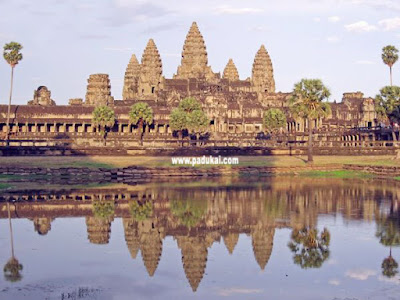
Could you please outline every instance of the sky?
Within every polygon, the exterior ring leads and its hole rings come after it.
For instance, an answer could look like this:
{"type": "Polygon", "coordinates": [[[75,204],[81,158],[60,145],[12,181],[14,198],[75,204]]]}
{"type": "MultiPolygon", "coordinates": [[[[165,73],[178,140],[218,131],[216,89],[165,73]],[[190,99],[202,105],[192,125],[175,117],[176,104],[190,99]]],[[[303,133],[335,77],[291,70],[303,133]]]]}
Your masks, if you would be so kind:
{"type": "MultiPolygon", "coordinates": [[[[215,72],[222,72],[230,57],[235,61],[241,80],[250,77],[254,57],[261,44],[265,45],[272,59],[277,91],[290,92],[295,84],[303,78],[319,78],[332,92],[331,101],[340,101],[344,92],[362,91],[366,96],[374,97],[382,87],[389,84],[389,68],[382,63],[381,52],[383,47],[390,44],[400,48],[400,0],[282,0],[278,1],[264,0],[230,1],[214,0],[72,0],[68,1],[60,0],[0,0],[0,46],[13,40],[22,44],[24,58],[16,68],[14,86],[13,103],[24,104],[33,98],[33,91],[41,85],[48,86],[57,105],[67,104],[69,98],[85,98],[88,75],[98,73],[106,73],[110,75],[112,95],[117,99],[121,99],[125,69],[133,53],[140,59],[149,38],[154,39],[162,58],[164,77],[171,78],[179,65],[184,40],[192,22],[196,21],[204,37],[207,48],[209,64],[215,72]]],[[[5,61],[0,60],[0,104],[7,104],[10,84],[10,68],[5,61]]],[[[393,83],[400,86],[400,61],[393,68],[393,83]]]]}

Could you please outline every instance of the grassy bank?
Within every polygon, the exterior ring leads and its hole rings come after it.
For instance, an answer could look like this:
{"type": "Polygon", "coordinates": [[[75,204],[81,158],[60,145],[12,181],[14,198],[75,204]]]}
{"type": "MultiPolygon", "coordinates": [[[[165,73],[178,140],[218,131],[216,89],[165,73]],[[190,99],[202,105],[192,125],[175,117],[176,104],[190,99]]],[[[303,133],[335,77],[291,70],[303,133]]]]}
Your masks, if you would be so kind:
{"type": "MultiPolygon", "coordinates": [[[[179,167],[176,165],[172,165],[170,157],[153,157],[131,156],[116,156],[112,157],[104,156],[85,156],[73,157],[0,157],[0,165],[14,167],[76,167],[99,168],[114,168],[125,167],[135,165],[149,167],[179,167]]],[[[391,156],[314,156],[314,165],[351,164],[383,166],[400,166],[400,161],[393,160],[391,156]]],[[[307,166],[306,157],[296,156],[269,156],[265,157],[259,156],[239,156],[239,166],[272,166],[277,167],[300,166],[307,166]]]]}

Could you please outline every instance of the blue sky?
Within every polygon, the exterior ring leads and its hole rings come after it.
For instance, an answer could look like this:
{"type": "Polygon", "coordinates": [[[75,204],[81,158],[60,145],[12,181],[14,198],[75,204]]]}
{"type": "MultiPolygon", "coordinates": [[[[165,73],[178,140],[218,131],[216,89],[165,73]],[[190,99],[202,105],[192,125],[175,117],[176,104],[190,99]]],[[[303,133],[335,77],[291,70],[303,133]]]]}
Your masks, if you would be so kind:
{"type": "MultiPolygon", "coordinates": [[[[53,99],[59,104],[66,104],[69,98],[85,97],[87,78],[93,73],[109,73],[112,84],[112,95],[117,99],[121,99],[124,72],[131,55],[135,53],[139,60],[149,37],[154,39],[162,57],[164,77],[172,77],[179,64],[183,43],[192,21],[196,21],[205,39],[210,64],[214,72],[222,72],[229,58],[233,59],[239,71],[240,78],[245,79],[250,76],[254,57],[261,44],[265,44],[273,62],[277,91],[289,92],[300,78],[321,78],[332,92],[331,100],[340,100],[343,92],[361,91],[368,96],[375,96],[381,87],[389,83],[389,69],[381,61],[381,48],[389,43],[400,49],[400,0],[282,0],[278,1],[260,0],[237,1],[207,0],[166,0],[162,1],[136,0],[42,0],[38,1],[12,0],[0,0],[0,45],[13,40],[23,44],[24,59],[16,69],[14,103],[23,104],[32,98],[34,89],[43,84],[51,90],[53,99]]],[[[8,98],[10,69],[3,59],[0,63],[0,103],[5,104],[8,98]]],[[[394,67],[394,84],[400,85],[400,61],[394,67]]]]}

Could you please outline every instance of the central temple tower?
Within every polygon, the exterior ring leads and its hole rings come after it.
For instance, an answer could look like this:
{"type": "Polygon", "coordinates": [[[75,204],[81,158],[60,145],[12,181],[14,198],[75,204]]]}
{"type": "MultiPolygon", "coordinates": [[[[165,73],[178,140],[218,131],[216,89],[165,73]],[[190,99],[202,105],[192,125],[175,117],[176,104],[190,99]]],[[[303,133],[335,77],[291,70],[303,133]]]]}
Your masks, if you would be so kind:
{"type": "Polygon", "coordinates": [[[204,79],[210,81],[217,78],[217,74],[213,73],[211,68],[208,64],[208,58],[205,43],[202,35],[200,32],[196,22],[193,22],[191,27],[188,33],[183,47],[181,64],[177,70],[177,74],[173,77],[176,79],[187,79],[191,78],[204,79]]]}

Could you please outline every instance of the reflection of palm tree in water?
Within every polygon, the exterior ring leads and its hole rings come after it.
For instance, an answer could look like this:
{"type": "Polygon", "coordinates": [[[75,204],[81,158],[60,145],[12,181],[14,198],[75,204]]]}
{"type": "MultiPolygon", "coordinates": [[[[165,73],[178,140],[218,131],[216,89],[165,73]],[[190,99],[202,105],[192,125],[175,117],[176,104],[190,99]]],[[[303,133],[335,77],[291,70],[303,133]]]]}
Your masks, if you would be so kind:
{"type": "Polygon", "coordinates": [[[21,271],[23,267],[16,258],[14,254],[13,235],[11,219],[10,210],[10,206],[8,202],[7,204],[8,211],[9,227],[10,232],[11,248],[11,257],[5,265],[3,270],[5,278],[7,281],[16,282],[21,280],[23,275],[19,272],[21,271]]]}
{"type": "Polygon", "coordinates": [[[330,233],[325,227],[319,236],[317,228],[305,227],[301,229],[293,229],[291,236],[291,240],[288,244],[289,249],[294,253],[293,259],[294,263],[300,265],[300,267],[304,269],[311,268],[320,268],[325,261],[329,258],[330,252],[329,248],[330,242],[330,233]]]}
{"type": "Polygon", "coordinates": [[[391,278],[395,276],[398,272],[398,264],[394,258],[392,256],[392,250],[390,246],[390,251],[389,256],[382,261],[382,266],[381,264],[382,271],[382,275],[386,277],[391,278]]]}

